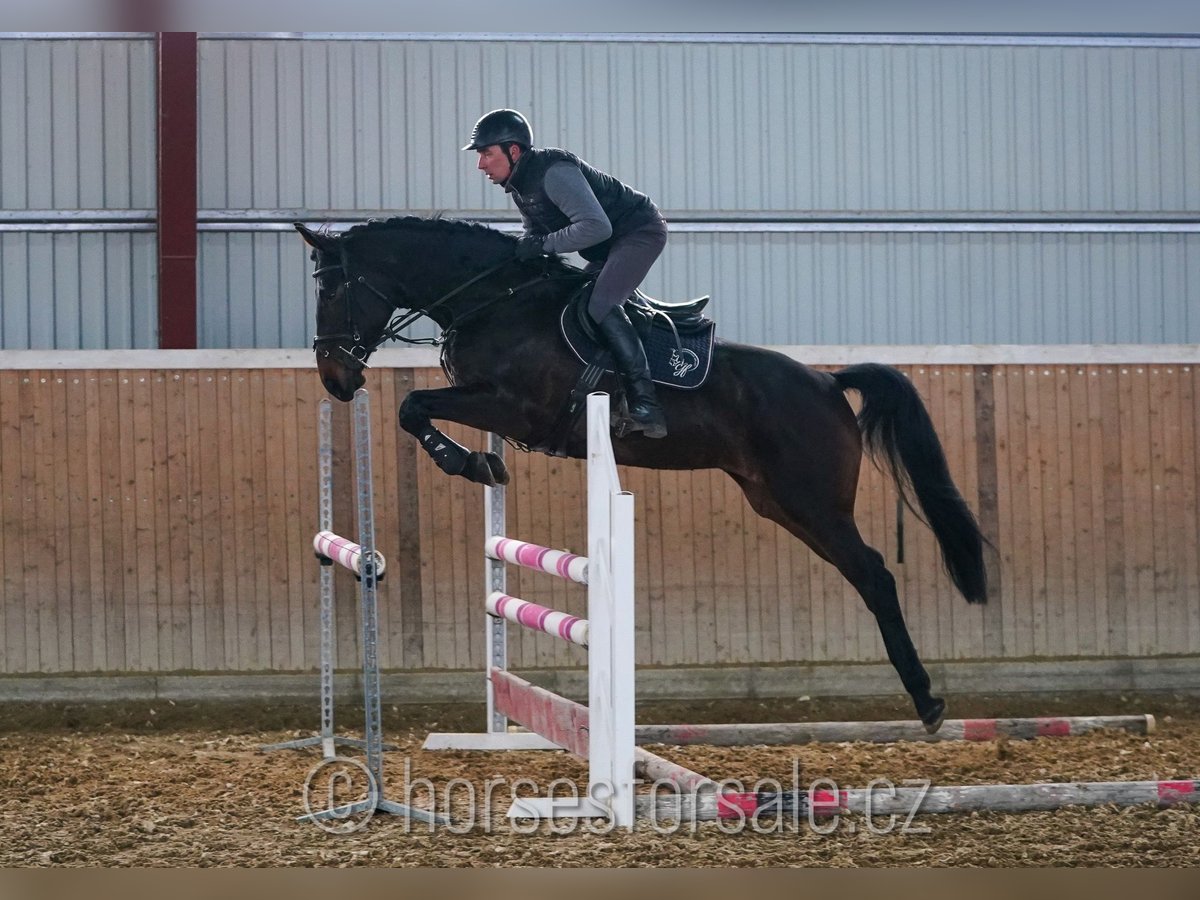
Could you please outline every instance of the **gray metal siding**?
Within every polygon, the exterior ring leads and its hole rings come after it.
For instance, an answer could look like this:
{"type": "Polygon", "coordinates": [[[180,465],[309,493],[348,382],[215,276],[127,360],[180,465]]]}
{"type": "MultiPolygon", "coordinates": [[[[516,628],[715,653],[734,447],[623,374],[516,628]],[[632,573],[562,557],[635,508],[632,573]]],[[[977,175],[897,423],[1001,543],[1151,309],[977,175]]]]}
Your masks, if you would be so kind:
{"type": "Polygon", "coordinates": [[[910,213],[1073,215],[1200,212],[1200,50],[1180,47],[910,46],[684,43],[204,40],[201,45],[201,206],[213,208],[303,208],[311,210],[433,210],[508,213],[506,198],[474,171],[472,159],[458,151],[479,113],[505,104],[529,113],[539,143],[564,146],[645,190],[672,214],[881,215],[910,213]]]}
{"type": "Polygon", "coordinates": [[[0,208],[5,210],[146,209],[155,205],[154,68],[154,42],[147,40],[89,40],[29,41],[0,39],[0,208]]]}
{"type": "Polygon", "coordinates": [[[156,245],[153,233],[44,233],[0,232],[0,349],[148,349],[157,347],[156,245]]]}
{"type": "Polygon", "coordinates": [[[148,348],[157,346],[156,243],[144,220],[155,204],[154,49],[150,39],[25,40],[0,39],[0,300],[0,349],[148,348]],[[85,222],[103,219],[105,230],[90,231],[85,222]]]}
{"type": "MultiPolygon", "coordinates": [[[[652,294],[671,300],[712,293],[709,310],[725,339],[757,344],[927,344],[1200,343],[1200,234],[691,233],[675,233],[644,286],[652,294]]],[[[316,310],[306,245],[291,232],[203,234],[200,247],[201,347],[308,347],[316,310]]],[[[421,323],[408,334],[426,338],[437,332],[421,323]]]]}
{"type": "Polygon", "coordinates": [[[649,291],[675,299],[712,292],[714,299],[709,309],[725,338],[755,344],[917,344],[1195,343],[1200,335],[1200,234],[853,234],[689,234],[675,234],[647,284],[649,291]]]}
{"type": "MultiPolygon", "coordinates": [[[[506,104],[529,112],[540,143],[566,146],[653,195],[677,230],[646,287],[666,297],[712,292],[724,336],[755,343],[1035,343],[1200,341],[1195,247],[1200,228],[1200,41],[1043,45],[1035,41],[850,43],[785,36],[740,42],[735,36],[658,39],[436,39],[413,36],[387,40],[201,38],[200,59],[200,337],[202,346],[307,347],[313,325],[305,247],[285,226],[291,218],[343,222],[379,214],[436,212],[511,224],[518,218],[504,194],[486,181],[459,147],[480,112],[506,104]],[[1098,224],[1112,233],[1059,233],[1073,223],[1098,224]],[[1005,232],[1012,222],[1032,223],[1032,231],[1005,232]],[[1000,224],[995,230],[970,231],[978,222],[1000,224]],[[934,230],[909,234],[913,221],[934,230]],[[745,233],[746,222],[769,230],[745,233]]],[[[152,346],[156,316],[153,234],[70,236],[22,232],[21,215],[87,213],[146,220],[154,205],[154,53],[149,37],[102,40],[0,40],[0,231],[5,237],[0,347],[152,346]]]]}
{"type": "MultiPolygon", "coordinates": [[[[653,195],[673,223],[690,223],[700,231],[675,233],[646,288],[666,297],[714,293],[713,313],[727,338],[756,343],[1030,343],[1199,341],[1200,288],[1194,262],[1200,204],[1200,48],[1193,46],[976,46],[624,40],[207,40],[201,42],[201,206],[215,212],[249,209],[337,221],[412,211],[515,223],[508,198],[478,174],[469,155],[458,150],[480,112],[507,104],[530,114],[538,142],[568,147],[653,195]],[[957,223],[977,221],[1106,222],[1118,233],[958,233],[957,223]],[[914,221],[951,223],[945,233],[856,232],[833,223],[914,221]],[[735,223],[827,222],[825,232],[740,233],[735,223]],[[1123,223],[1148,219],[1193,229],[1192,233],[1119,233],[1123,223]]],[[[265,270],[248,268],[269,241],[236,232],[202,242],[202,332],[207,347],[241,339],[266,348],[308,334],[307,283],[271,290],[283,250],[273,251],[265,270]],[[222,312],[224,285],[256,286],[259,294],[222,312]]]]}

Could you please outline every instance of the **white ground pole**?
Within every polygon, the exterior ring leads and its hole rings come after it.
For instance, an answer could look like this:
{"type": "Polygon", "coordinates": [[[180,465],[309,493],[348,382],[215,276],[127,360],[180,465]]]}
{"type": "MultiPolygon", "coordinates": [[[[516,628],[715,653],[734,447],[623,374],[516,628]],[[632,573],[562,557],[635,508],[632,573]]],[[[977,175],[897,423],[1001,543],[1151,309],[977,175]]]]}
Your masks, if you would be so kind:
{"type": "MultiPolygon", "coordinates": [[[[364,388],[355,392],[353,403],[353,437],[356,468],[358,521],[360,555],[359,560],[360,612],[362,636],[362,678],[363,682],[367,768],[373,781],[368,799],[298,817],[298,821],[338,819],[370,810],[398,815],[431,824],[449,824],[448,820],[431,812],[388,801],[385,797],[382,773],[382,733],[379,667],[378,662],[377,556],[374,527],[369,394],[364,388]]],[[[323,567],[323,576],[330,568],[323,567]]]]}

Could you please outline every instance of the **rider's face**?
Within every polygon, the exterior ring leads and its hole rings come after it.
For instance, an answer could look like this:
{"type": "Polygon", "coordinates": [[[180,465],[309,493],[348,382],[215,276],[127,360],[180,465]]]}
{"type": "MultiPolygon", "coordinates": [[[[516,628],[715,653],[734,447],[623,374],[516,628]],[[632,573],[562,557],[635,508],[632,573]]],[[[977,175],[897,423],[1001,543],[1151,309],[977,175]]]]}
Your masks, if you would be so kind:
{"type": "MultiPolygon", "coordinates": [[[[490,145],[479,150],[477,168],[485,173],[494,184],[503,184],[511,174],[512,166],[500,145],[490,145]]],[[[519,147],[514,147],[512,151],[515,159],[519,154],[519,147]]]]}

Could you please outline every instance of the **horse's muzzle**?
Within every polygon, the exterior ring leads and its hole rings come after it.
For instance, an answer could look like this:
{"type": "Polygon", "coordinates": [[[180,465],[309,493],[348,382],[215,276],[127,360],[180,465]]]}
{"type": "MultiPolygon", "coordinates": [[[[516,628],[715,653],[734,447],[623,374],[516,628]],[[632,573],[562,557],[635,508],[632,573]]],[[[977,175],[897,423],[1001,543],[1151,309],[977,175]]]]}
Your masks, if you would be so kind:
{"type": "Polygon", "coordinates": [[[328,393],[333,397],[343,402],[350,402],[353,398],[355,391],[366,383],[362,370],[354,370],[347,367],[333,362],[326,358],[318,359],[318,369],[322,383],[328,393]]]}

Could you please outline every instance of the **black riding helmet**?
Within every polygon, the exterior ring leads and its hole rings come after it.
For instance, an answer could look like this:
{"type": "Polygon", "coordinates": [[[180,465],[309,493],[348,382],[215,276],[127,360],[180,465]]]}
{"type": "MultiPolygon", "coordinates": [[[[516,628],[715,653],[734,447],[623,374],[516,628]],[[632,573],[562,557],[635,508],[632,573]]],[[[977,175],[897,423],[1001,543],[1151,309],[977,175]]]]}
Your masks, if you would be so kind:
{"type": "Polygon", "coordinates": [[[488,146],[516,143],[526,150],[532,148],[532,134],[530,125],[521,113],[510,109],[499,109],[487,113],[477,121],[472,132],[470,142],[461,150],[479,150],[488,146]]]}

